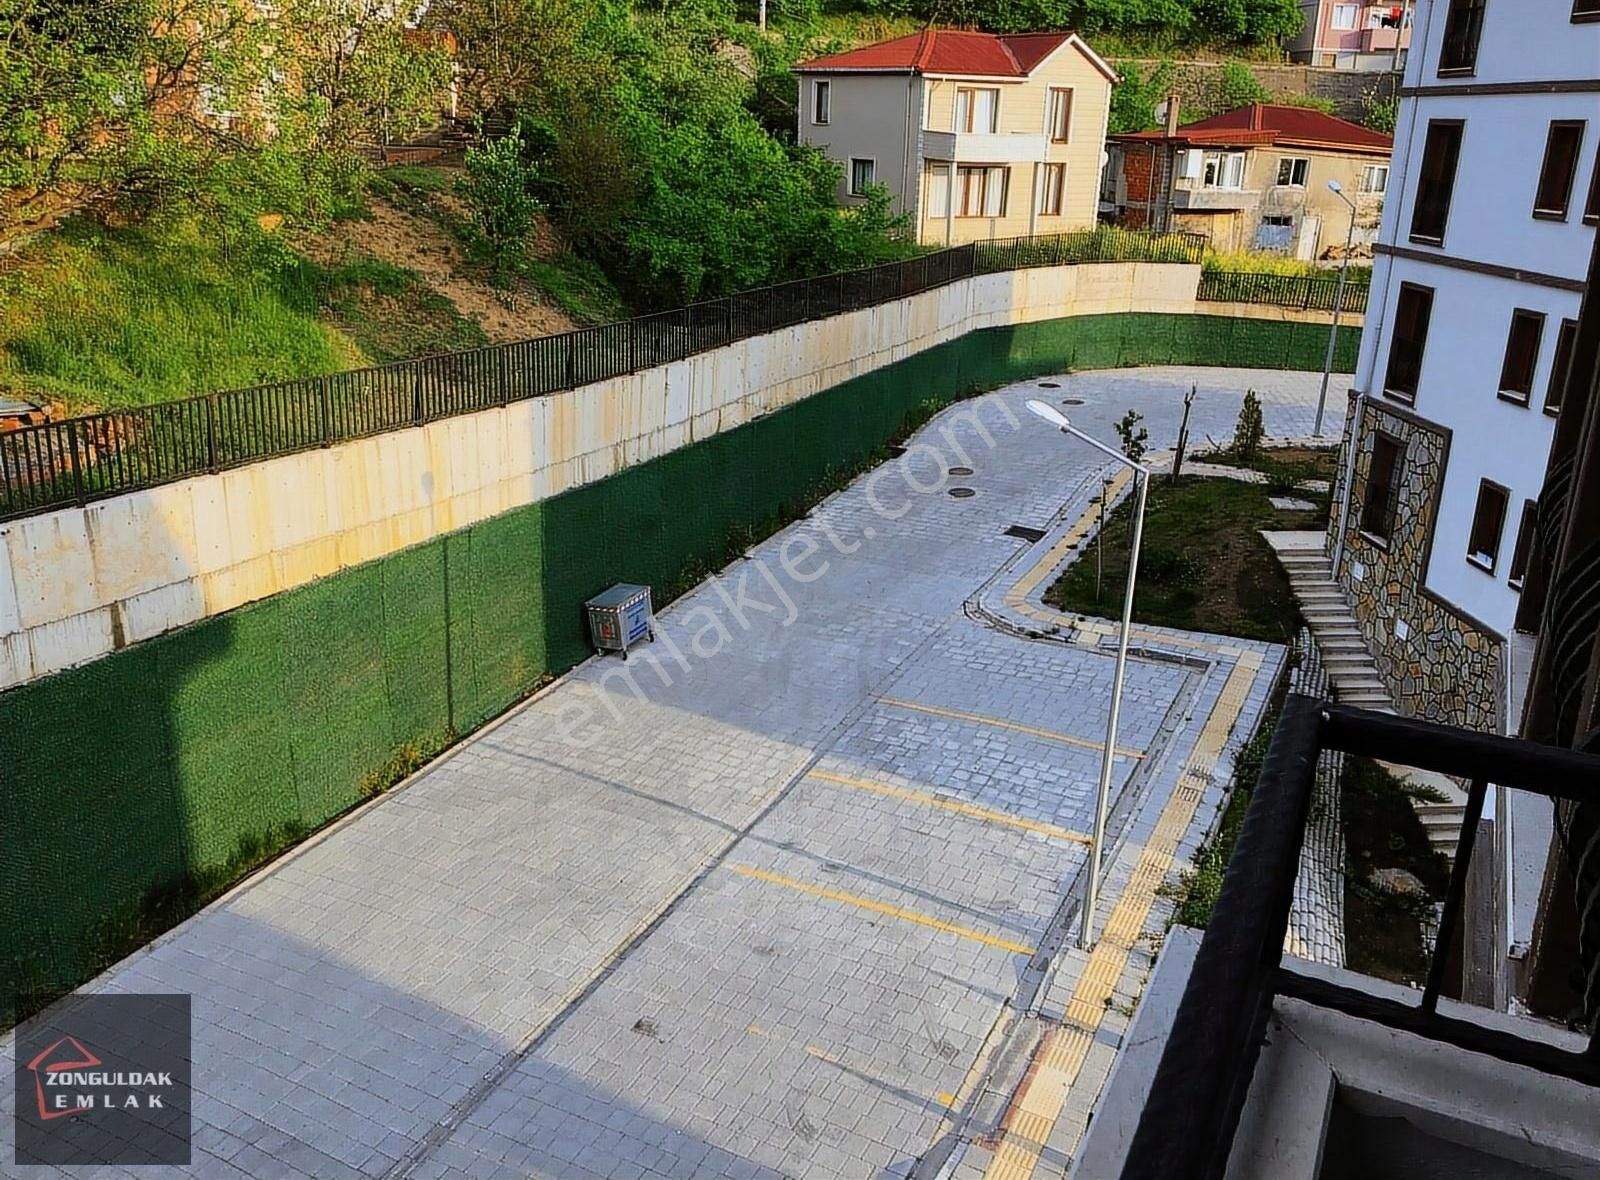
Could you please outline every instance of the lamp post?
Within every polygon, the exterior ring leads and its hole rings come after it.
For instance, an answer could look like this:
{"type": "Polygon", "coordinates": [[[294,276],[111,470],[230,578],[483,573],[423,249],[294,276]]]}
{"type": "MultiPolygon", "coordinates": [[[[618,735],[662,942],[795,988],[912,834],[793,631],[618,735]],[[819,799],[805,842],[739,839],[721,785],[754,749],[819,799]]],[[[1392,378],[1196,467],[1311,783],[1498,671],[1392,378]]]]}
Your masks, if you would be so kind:
{"type": "Polygon", "coordinates": [[[1330,179],[1327,187],[1349,207],[1350,213],[1345,254],[1341,263],[1332,320],[1326,352],[1318,404],[1313,433],[1317,438],[1322,436],[1325,410],[1332,365],[1335,351],[1342,302],[1350,256],[1353,246],[1354,223],[1357,207],[1344,191],[1338,179],[1330,179]]]}
{"type": "Polygon", "coordinates": [[[1066,416],[1045,402],[1030,399],[1026,404],[1030,411],[1059,430],[1088,444],[1133,470],[1136,482],[1137,498],[1112,691],[1096,801],[1095,820],[1091,839],[1088,886],[1080,924],[1079,947],[1087,950],[1091,944],[1095,909],[1098,903],[1111,780],[1126,666],[1131,618],[1150,473],[1149,469],[1073,426],[1066,416]]]}

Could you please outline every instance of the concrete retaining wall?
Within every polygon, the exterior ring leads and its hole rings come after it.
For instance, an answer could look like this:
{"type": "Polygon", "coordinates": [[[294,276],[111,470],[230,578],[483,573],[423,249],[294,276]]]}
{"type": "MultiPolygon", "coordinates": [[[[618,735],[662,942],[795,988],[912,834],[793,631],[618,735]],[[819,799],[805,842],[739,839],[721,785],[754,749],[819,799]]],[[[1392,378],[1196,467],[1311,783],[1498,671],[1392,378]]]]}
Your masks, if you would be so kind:
{"type": "Polygon", "coordinates": [[[11,687],[551,496],[704,439],[980,328],[1113,312],[1194,312],[1199,270],[1191,265],[1117,263],[1035,269],[976,277],[899,301],[746,340],[668,365],[499,409],[466,415],[0,525],[0,689],[11,687]]]}

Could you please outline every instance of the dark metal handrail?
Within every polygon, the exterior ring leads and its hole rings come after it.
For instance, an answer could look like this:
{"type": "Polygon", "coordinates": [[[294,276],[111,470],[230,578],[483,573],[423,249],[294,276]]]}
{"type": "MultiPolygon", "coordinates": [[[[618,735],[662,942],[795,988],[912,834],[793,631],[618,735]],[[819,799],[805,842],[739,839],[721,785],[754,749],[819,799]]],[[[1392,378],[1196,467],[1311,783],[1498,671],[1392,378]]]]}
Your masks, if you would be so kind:
{"type": "Polygon", "coordinates": [[[1203,235],[1104,228],[1076,233],[989,241],[953,247],[882,265],[791,281],[667,311],[546,337],[194,397],[140,408],[71,418],[0,434],[0,520],[31,515],[279,456],[542,396],[668,363],[750,337],[925,292],[974,275],[1042,266],[1109,261],[1199,263],[1206,240],[1203,235]]]}
{"type": "Polygon", "coordinates": [[[1587,1051],[1578,1053],[1439,1013],[1436,1008],[1447,959],[1460,918],[1471,851],[1489,783],[1563,799],[1600,801],[1600,756],[1346,707],[1295,695],[1288,697],[1268,750],[1122,1171],[1122,1180],[1214,1180],[1224,1175],[1275,995],[1289,996],[1542,1072],[1600,1086],[1600,1030],[1591,1037],[1587,1051]],[[1467,778],[1472,783],[1445,904],[1420,1004],[1407,1004],[1297,973],[1283,965],[1283,947],[1319,754],[1327,749],[1467,778]]]}

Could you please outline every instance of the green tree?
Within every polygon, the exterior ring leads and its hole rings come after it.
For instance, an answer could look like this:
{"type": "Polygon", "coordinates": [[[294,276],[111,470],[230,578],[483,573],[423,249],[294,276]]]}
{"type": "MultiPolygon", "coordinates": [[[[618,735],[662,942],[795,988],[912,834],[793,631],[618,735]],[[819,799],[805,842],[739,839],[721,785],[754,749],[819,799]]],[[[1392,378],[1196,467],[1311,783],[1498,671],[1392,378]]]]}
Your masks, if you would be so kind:
{"type": "Polygon", "coordinates": [[[526,159],[520,127],[510,133],[481,147],[469,148],[465,155],[465,174],[459,182],[459,190],[471,212],[473,226],[485,250],[493,258],[497,275],[503,278],[509,274],[521,253],[541,207],[534,195],[535,172],[526,159]]]}
{"type": "Polygon", "coordinates": [[[1231,110],[1258,103],[1271,102],[1271,96],[1247,64],[1231,61],[1224,64],[1219,73],[1219,86],[1220,110],[1231,110]]]}
{"type": "Polygon", "coordinates": [[[1108,129],[1113,133],[1136,132],[1154,127],[1157,122],[1154,111],[1156,104],[1164,99],[1173,77],[1174,69],[1172,62],[1162,61],[1146,78],[1137,63],[1127,62],[1122,65],[1119,79],[1112,89],[1108,129]]]}
{"type": "Polygon", "coordinates": [[[1395,129],[1397,117],[1398,101],[1396,96],[1381,97],[1375,87],[1364,91],[1362,95],[1362,111],[1361,122],[1370,129],[1392,135],[1395,129]]]}

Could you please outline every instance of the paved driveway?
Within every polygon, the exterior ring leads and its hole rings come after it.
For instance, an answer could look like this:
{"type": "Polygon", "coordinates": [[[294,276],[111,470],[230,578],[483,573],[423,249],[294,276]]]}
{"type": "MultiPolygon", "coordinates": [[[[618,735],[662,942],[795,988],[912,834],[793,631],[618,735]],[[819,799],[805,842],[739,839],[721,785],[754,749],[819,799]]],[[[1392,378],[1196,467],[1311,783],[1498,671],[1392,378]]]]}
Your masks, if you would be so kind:
{"type": "Polygon", "coordinates": [[[1118,1031],[1112,995],[1147,962],[1138,937],[1162,920],[1154,889],[1193,846],[1217,799],[1232,748],[1254,722],[1282,654],[1264,645],[1174,640],[1129,665],[1113,825],[1119,844],[1101,914],[1110,927],[1100,959],[1062,949],[1079,901],[1112,665],[1099,634],[1046,627],[1004,595],[1084,513],[1108,465],[1025,414],[1025,397],[1071,398],[1074,418],[1103,439],[1128,407],[1141,410],[1157,448],[1175,439],[1182,391],[1199,382],[1192,437],[1229,435],[1245,387],[1259,390],[1273,435],[1309,434],[1317,375],[1151,368],[1060,377],[1058,390],[1027,382],[945,412],[916,437],[905,456],[865,477],[662,613],[658,642],[630,660],[591,661],[426,771],[94,982],[88,990],[193,993],[195,1025],[195,1177],[900,1177],[949,1159],[967,1170],[1058,1166],[1071,1151],[1074,1106],[1091,1102],[1118,1031]],[[1061,1093],[1017,1088],[1014,1063],[1033,1053],[1061,1093]],[[1005,532],[1013,524],[1047,531],[1036,545],[1005,532]]]}

